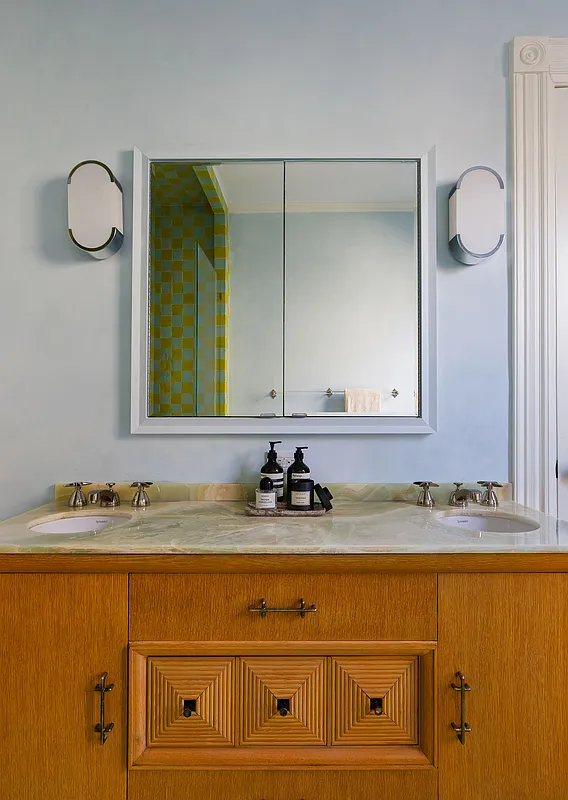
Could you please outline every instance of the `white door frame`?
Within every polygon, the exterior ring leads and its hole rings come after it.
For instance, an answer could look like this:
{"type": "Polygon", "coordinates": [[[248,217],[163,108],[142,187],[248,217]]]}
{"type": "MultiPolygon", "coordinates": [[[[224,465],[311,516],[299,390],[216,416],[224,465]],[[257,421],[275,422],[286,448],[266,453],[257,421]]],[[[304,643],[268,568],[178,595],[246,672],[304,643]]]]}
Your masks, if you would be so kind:
{"type": "Polygon", "coordinates": [[[557,87],[568,87],[568,39],[536,37],[516,37],[511,44],[512,209],[512,476],[515,500],[555,516],[557,511],[557,446],[556,223],[554,109],[553,92],[557,87]]]}

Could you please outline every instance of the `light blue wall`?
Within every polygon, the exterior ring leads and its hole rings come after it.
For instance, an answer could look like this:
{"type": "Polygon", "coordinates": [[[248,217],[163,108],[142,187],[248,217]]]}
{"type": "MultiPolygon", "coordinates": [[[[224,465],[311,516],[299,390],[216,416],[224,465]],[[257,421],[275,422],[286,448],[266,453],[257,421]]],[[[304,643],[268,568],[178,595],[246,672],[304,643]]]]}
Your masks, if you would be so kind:
{"type": "Polygon", "coordinates": [[[112,0],[22,0],[4,5],[0,35],[0,94],[3,98],[0,206],[0,343],[0,451],[1,477],[0,515],[5,516],[45,500],[54,481],[130,479],[225,481],[250,477],[261,465],[266,441],[258,437],[154,437],[129,435],[130,222],[121,254],[101,263],[75,252],[66,235],[66,175],[81,159],[96,158],[108,163],[124,184],[127,219],[131,208],[131,148],[134,143],[147,150],[210,152],[228,156],[380,156],[387,148],[418,155],[437,145],[440,206],[438,299],[439,319],[439,433],[429,437],[306,437],[312,470],[321,481],[396,481],[427,478],[443,480],[506,479],[508,474],[508,304],[506,252],[475,268],[455,267],[446,248],[446,201],[448,189],[466,167],[481,162],[507,174],[507,42],[517,34],[568,36],[568,4],[563,0],[456,0],[450,3],[439,0],[277,0],[141,0],[117,3],[112,0]]]}

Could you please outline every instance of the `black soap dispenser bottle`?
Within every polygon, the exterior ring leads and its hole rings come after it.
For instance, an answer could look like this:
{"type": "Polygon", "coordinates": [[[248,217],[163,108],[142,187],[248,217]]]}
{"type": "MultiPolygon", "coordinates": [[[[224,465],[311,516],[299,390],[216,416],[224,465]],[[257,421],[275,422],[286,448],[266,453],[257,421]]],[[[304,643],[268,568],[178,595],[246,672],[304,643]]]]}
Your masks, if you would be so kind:
{"type": "Polygon", "coordinates": [[[278,502],[284,502],[284,471],[282,466],[277,463],[277,453],[274,447],[275,443],[280,445],[281,441],[269,442],[270,446],[267,456],[267,461],[261,469],[261,478],[271,478],[278,502]]]}
{"type": "Polygon", "coordinates": [[[291,491],[291,485],[293,481],[310,479],[310,469],[304,462],[304,457],[303,450],[308,449],[306,445],[305,447],[297,447],[295,453],[295,457],[293,462],[288,469],[287,474],[287,502],[290,503],[291,491]]]}

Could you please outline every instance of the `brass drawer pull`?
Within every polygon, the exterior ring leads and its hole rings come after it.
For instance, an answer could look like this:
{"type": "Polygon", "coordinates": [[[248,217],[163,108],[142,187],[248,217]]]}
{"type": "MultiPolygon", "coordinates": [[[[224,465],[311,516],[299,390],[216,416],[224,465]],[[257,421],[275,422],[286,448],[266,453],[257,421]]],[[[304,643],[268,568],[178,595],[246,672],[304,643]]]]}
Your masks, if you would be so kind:
{"type": "Polygon", "coordinates": [[[106,680],[108,676],[107,671],[100,677],[100,682],[95,687],[95,691],[101,693],[100,702],[100,722],[94,728],[95,732],[100,733],[100,744],[104,745],[108,737],[108,734],[114,729],[114,723],[109,723],[105,725],[105,694],[113,690],[115,684],[106,685],[106,680]]]}
{"type": "Polygon", "coordinates": [[[304,598],[299,599],[300,604],[299,608],[273,608],[267,607],[267,601],[263,597],[260,602],[260,606],[256,606],[253,604],[249,605],[249,612],[258,612],[262,619],[266,617],[268,613],[296,613],[303,619],[306,613],[315,613],[317,610],[315,603],[308,607],[306,607],[304,598]]]}
{"type": "Polygon", "coordinates": [[[471,692],[471,687],[466,683],[464,675],[460,672],[456,673],[456,677],[459,681],[459,686],[452,682],[451,687],[454,691],[460,692],[460,722],[459,726],[452,722],[451,726],[458,738],[461,744],[465,746],[465,737],[466,733],[470,733],[472,729],[465,720],[465,702],[466,692],[471,692]]]}

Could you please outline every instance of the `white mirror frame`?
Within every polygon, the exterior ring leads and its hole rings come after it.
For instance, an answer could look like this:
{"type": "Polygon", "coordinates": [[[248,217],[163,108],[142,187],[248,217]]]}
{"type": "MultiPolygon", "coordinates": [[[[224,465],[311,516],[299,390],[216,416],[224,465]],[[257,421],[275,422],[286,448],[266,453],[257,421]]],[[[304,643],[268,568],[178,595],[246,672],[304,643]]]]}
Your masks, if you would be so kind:
{"type": "MultiPolygon", "coordinates": [[[[309,417],[302,418],[280,417],[272,418],[250,417],[148,417],[149,310],[148,293],[150,163],[159,160],[223,160],[218,154],[186,153],[145,154],[135,146],[133,185],[132,304],[131,405],[131,434],[261,434],[265,436],[291,434],[429,434],[436,431],[437,419],[436,274],[436,191],[435,148],[418,158],[420,167],[420,212],[421,216],[420,263],[420,370],[419,381],[421,417],[309,417]]],[[[400,159],[417,158],[408,154],[381,153],[377,158],[400,159]]],[[[239,154],[229,154],[224,159],[255,160],[239,154]]]]}

